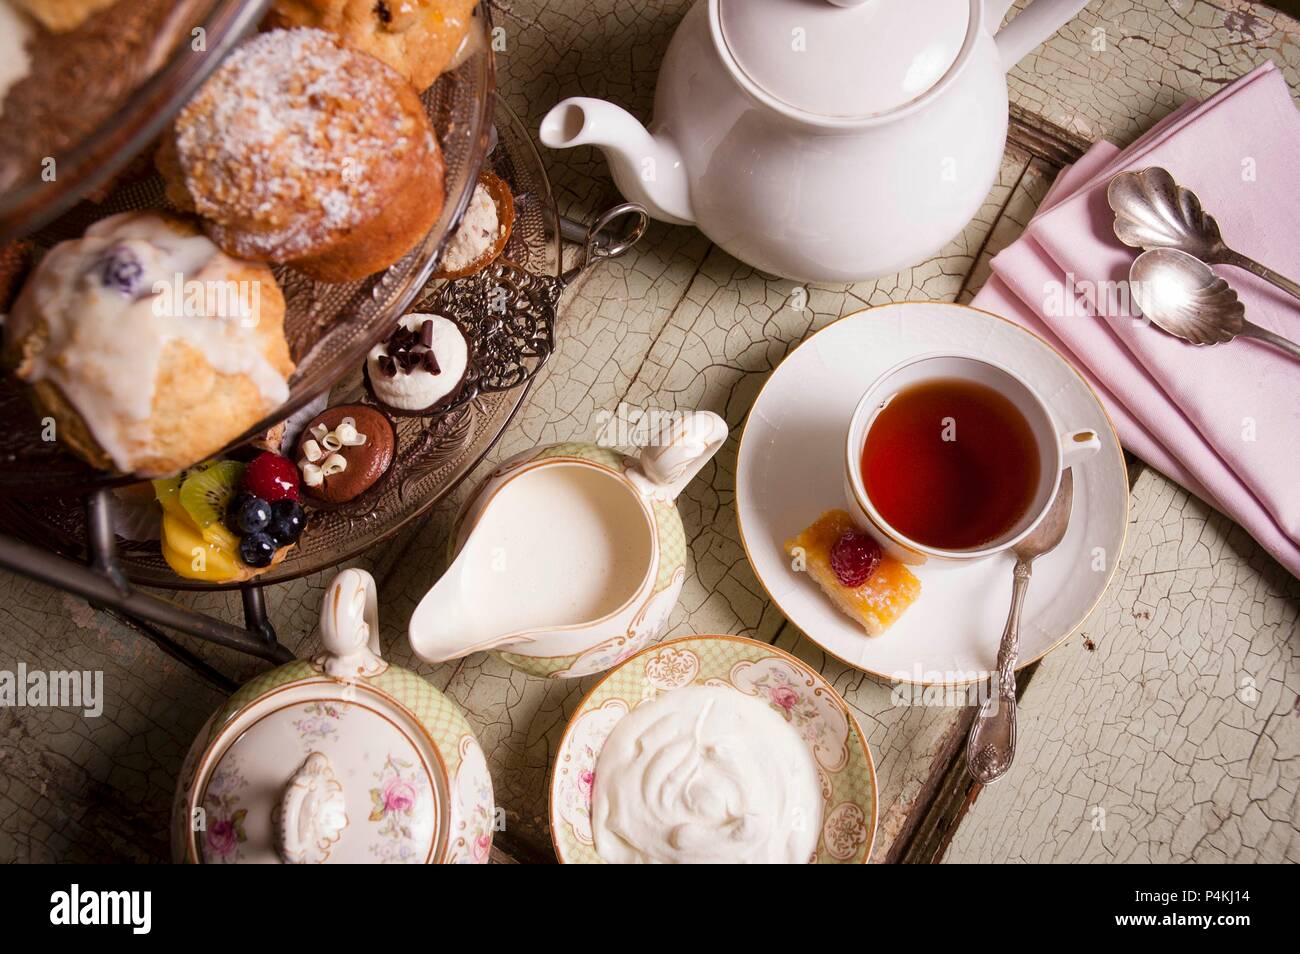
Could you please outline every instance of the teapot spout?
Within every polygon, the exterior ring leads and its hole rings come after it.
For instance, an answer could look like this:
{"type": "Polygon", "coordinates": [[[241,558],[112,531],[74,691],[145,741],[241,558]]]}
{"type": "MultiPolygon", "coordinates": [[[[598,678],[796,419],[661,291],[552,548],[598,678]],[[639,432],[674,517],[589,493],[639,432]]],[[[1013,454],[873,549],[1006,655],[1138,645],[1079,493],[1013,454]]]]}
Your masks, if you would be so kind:
{"type": "Polygon", "coordinates": [[[539,132],[541,141],[550,148],[567,148],[583,145],[595,145],[605,154],[614,181],[626,199],[643,205],[654,218],[673,224],[692,225],[695,221],[690,202],[688,178],[676,145],[662,133],[653,136],[628,112],[610,103],[595,98],[575,97],[559,102],[543,119],[539,132]]]}

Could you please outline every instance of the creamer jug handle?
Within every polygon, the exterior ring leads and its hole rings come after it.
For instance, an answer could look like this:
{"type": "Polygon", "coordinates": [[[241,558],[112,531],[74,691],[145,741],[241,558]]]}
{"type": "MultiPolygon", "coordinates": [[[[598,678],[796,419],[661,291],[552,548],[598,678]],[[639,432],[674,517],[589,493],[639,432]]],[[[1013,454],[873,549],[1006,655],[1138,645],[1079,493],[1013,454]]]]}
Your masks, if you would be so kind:
{"type": "Polygon", "coordinates": [[[709,411],[693,411],[682,415],[674,414],[652,431],[646,444],[642,446],[637,465],[629,475],[642,492],[657,499],[672,501],[724,444],[728,434],[727,425],[721,417],[709,411]]]}

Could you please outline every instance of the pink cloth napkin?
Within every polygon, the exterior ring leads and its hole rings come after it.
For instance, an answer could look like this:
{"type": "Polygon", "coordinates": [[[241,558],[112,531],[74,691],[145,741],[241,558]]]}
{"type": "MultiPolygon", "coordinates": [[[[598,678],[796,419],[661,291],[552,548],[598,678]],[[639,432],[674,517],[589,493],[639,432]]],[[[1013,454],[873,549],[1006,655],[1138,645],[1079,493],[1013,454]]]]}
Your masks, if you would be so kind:
{"type": "MultiPolygon", "coordinates": [[[[1300,275],[1300,180],[1293,166],[1300,154],[1300,118],[1281,73],[1268,62],[1202,103],[1187,103],[1122,152],[1110,143],[1100,143],[1060,176],[1024,236],[993,259],[994,274],[973,304],[1006,316],[1042,336],[1075,362],[1101,397],[1126,447],[1238,522],[1295,576],[1300,570],[1300,363],[1267,346],[1245,339],[1211,348],[1195,348],[1134,320],[1134,310],[1089,294],[1089,282],[1124,283],[1135,253],[1115,239],[1105,186],[1118,171],[1163,165],[1215,215],[1229,244],[1290,276],[1300,275]]],[[[1218,268],[1240,294],[1251,320],[1289,338],[1300,337],[1300,303],[1241,269],[1218,268]]]]}

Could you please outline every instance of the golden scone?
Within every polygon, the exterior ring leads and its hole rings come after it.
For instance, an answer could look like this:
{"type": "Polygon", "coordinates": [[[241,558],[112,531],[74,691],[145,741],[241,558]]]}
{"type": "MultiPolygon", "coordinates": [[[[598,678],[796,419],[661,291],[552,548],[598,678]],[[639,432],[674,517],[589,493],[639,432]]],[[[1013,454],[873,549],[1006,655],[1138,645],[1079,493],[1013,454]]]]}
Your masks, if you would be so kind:
{"type": "Polygon", "coordinates": [[[294,367],[283,332],[285,299],[267,267],[226,256],[187,222],[147,212],[114,215],[91,226],[82,238],[58,244],[45,255],[23,287],[5,327],[4,358],[32,388],[38,408],[55,421],[57,438],[95,467],[148,477],[169,474],[213,454],[288,398],[287,379],[294,367]]]}
{"type": "Polygon", "coordinates": [[[921,583],[904,564],[887,556],[882,556],[874,571],[858,586],[846,586],[832,567],[831,550],[847,532],[857,532],[849,514],[842,510],[829,510],[799,535],[785,543],[786,552],[792,556],[801,551],[806,571],[821,587],[837,608],[861,624],[869,636],[878,636],[894,623],[919,596],[921,583]]]}
{"type": "Polygon", "coordinates": [[[452,61],[467,34],[477,0],[275,0],[267,21],[274,27],[310,27],[326,30],[337,35],[350,46],[373,56],[395,69],[420,91],[430,86],[452,61]]]}
{"type": "Polygon", "coordinates": [[[156,161],[167,183],[167,196],[177,207],[201,214],[211,240],[232,256],[292,264],[318,281],[339,282],[360,279],[392,264],[424,237],[440,215],[444,201],[444,164],[431,124],[413,88],[392,69],[367,54],[345,47],[337,37],[319,30],[297,29],[262,33],[231,55],[182,111],[164,138],[156,161]]]}

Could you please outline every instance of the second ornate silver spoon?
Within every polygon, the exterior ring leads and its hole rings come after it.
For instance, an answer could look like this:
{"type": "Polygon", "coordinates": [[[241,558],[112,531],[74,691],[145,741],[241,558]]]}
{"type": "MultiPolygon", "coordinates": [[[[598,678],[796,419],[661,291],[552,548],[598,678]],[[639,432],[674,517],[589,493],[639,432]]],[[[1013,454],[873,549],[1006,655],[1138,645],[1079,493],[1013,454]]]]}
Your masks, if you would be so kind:
{"type": "Polygon", "coordinates": [[[1168,248],[1183,251],[1208,264],[1229,265],[1245,269],[1300,299],[1300,284],[1230,248],[1223,241],[1218,224],[1212,215],[1204,211],[1196,194],[1178,185],[1168,171],[1160,167],[1152,167],[1135,172],[1120,173],[1110,181],[1107,192],[1108,202],[1115,213],[1114,232],[1120,241],[1132,247],[1145,249],[1168,248]]]}
{"type": "Polygon", "coordinates": [[[1015,669],[1019,651],[1019,622],[1035,559],[1053,550],[1061,541],[1067,529],[1072,508],[1073,478],[1071,469],[1067,468],[1062,474],[1057,492],[1048,511],[1036,528],[1012,550],[1016,557],[1011,607],[998,650],[996,671],[992,677],[989,696],[982,704],[969,731],[966,756],[968,771],[979,782],[987,784],[997,780],[1010,768],[1015,755],[1017,706],[1015,669]]]}
{"type": "Polygon", "coordinates": [[[1143,252],[1130,268],[1130,286],[1132,294],[1144,316],[1163,331],[1197,345],[1210,345],[1230,341],[1239,335],[1254,337],[1300,359],[1300,345],[1246,320],[1244,307],[1234,290],[1205,263],[1189,254],[1170,248],[1161,248],[1143,252]]]}

